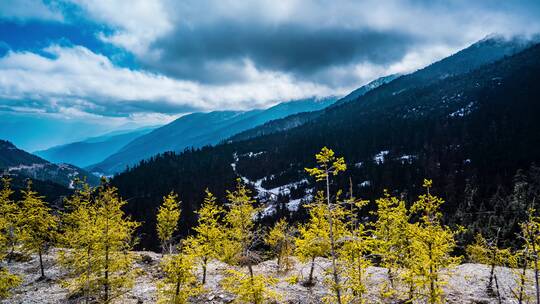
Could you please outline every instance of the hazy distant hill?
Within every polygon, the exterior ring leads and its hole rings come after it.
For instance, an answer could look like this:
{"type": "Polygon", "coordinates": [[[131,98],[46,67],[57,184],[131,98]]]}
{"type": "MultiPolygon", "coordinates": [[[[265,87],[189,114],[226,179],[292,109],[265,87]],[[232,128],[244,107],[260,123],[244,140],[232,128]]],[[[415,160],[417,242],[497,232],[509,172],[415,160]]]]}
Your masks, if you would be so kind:
{"type": "Polygon", "coordinates": [[[128,166],[133,166],[142,160],[167,151],[181,151],[187,148],[216,144],[235,134],[262,124],[268,121],[301,112],[318,110],[326,107],[336,101],[336,97],[316,98],[281,103],[268,109],[247,111],[217,111],[206,113],[195,113],[184,116],[172,122],[134,140],[120,150],[99,163],[88,167],[92,172],[100,172],[106,174],[110,174],[122,171],[128,166]]]}
{"type": "Polygon", "coordinates": [[[53,163],[69,163],[80,167],[84,167],[102,161],[109,156],[115,153],[127,144],[133,140],[152,131],[156,127],[148,127],[130,131],[117,132],[101,136],[89,138],[83,141],[76,142],[58,146],[47,149],[34,152],[37,155],[53,163]]]}

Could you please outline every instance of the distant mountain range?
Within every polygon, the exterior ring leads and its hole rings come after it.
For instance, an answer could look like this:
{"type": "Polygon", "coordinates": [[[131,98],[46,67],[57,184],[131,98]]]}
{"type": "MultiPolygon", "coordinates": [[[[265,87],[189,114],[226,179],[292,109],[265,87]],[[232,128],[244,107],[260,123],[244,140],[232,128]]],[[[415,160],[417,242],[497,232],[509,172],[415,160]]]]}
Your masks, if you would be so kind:
{"type": "Polygon", "coordinates": [[[97,177],[75,166],[68,164],[53,164],[37,156],[20,149],[8,141],[0,140],[0,173],[11,175],[21,178],[30,178],[35,180],[52,182],[67,188],[72,188],[74,178],[86,179],[90,185],[96,185],[100,182],[97,177]]]}
{"type": "Polygon", "coordinates": [[[37,155],[53,163],[67,163],[81,167],[85,167],[102,161],[111,155],[117,152],[128,143],[135,139],[152,131],[155,127],[145,127],[140,129],[110,133],[102,136],[94,137],[81,141],[53,147],[48,149],[34,152],[37,155]]]}
{"type": "Polygon", "coordinates": [[[132,198],[126,208],[138,220],[144,221],[141,245],[148,248],[156,245],[152,220],[161,197],[172,190],[182,194],[182,228],[184,233],[196,220],[195,212],[203,199],[205,187],[222,198],[239,175],[253,188],[262,202],[267,204],[265,215],[272,216],[302,217],[301,202],[317,189],[317,185],[307,177],[304,168],[314,166],[314,154],[324,146],[332,147],[347,160],[348,169],[343,180],[338,179],[333,187],[348,189],[351,178],[355,196],[368,199],[380,196],[386,187],[398,195],[411,198],[417,195],[423,178],[434,178],[435,184],[434,191],[446,199],[444,214],[448,221],[465,200],[466,188],[476,187],[474,200],[490,211],[489,198],[498,188],[510,184],[515,171],[540,161],[540,106],[537,101],[540,97],[537,79],[540,72],[540,45],[528,40],[490,37],[421,70],[397,78],[345,103],[328,107],[314,118],[292,128],[268,134],[175,154],[164,154],[147,161],[114,177],[112,183],[118,187],[122,196],[132,198]],[[281,208],[262,194],[267,192],[280,193],[278,200],[284,202],[281,208]]]}
{"type": "Polygon", "coordinates": [[[312,98],[282,103],[264,110],[240,111],[217,111],[206,113],[195,113],[183,116],[168,124],[136,138],[114,153],[99,163],[86,167],[92,172],[108,175],[120,172],[130,166],[136,165],[140,161],[167,151],[181,151],[187,148],[196,148],[216,144],[235,134],[262,124],[268,121],[301,112],[316,111],[327,107],[336,101],[338,97],[329,97],[325,98],[312,98]]]}

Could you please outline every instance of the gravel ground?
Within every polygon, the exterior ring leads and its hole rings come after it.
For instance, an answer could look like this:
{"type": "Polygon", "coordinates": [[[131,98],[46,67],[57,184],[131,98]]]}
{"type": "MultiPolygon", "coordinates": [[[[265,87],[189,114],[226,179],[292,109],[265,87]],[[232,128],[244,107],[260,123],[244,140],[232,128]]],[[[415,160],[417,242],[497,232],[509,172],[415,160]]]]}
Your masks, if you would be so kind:
{"type": "MultiPolygon", "coordinates": [[[[39,266],[37,258],[33,257],[27,262],[15,262],[7,265],[10,271],[23,276],[24,282],[21,286],[15,289],[11,298],[3,302],[11,304],[20,303],[78,303],[78,300],[69,300],[67,290],[62,287],[60,283],[66,272],[54,262],[53,253],[44,257],[47,279],[39,280],[39,266]]],[[[317,259],[316,264],[315,275],[317,282],[314,287],[307,288],[300,284],[290,284],[285,280],[293,275],[304,279],[308,276],[309,265],[296,262],[292,270],[287,273],[277,273],[276,260],[265,261],[254,267],[255,273],[263,273],[278,278],[279,282],[274,288],[283,295],[282,303],[321,303],[321,299],[328,291],[321,282],[324,274],[324,269],[331,265],[327,259],[317,259]]],[[[461,264],[448,277],[448,283],[445,287],[446,303],[498,303],[497,297],[488,295],[486,288],[489,277],[489,267],[481,264],[461,264]]],[[[151,252],[137,252],[137,254],[152,259],[149,263],[138,262],[136,266],[142,270],[142,275],[136,280],[135,287],[116,302],[121,303],[156,303],[156,283],[160,278],[158,265],[162,255],[151,252]]],[[[220,288],[220,282],[223,277],[223,271],[231,267],[216,261],[209,264],[206,288],[207,292],[191,302],[193,303],[229,303],[235,298],[220,288]]],[[[513,298],[511,289],[516,287],[514,274],[510,268],[497,267],[496,272],[502,303],[518,303],[513,298]]],[[[369,276],[369,291],[367,297],[367,303],[382,303],[378,297],[379,285],[386,277],[386,269],[371,266],[368,270],[369,276]]],[[[527,274],[532,278],[532,273],[527,274]]]]}

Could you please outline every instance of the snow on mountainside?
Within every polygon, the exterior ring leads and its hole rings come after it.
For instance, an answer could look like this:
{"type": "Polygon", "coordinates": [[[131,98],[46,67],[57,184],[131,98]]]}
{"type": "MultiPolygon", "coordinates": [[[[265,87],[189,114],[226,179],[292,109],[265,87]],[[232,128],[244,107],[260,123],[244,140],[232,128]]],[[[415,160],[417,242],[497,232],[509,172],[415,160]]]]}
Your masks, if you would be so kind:
{"type": "Polygon", "coordinates": [[[69,164],[54,164],[18,148],[9,141],[0,140],[0,173],[35,179],[42,181],[51,181],[69,188],[73,188],[73,181],[75,178],[86,179],[87,182],[93,185],[97,185],[99,181],[96,177],[77,167],[69,164]]]}

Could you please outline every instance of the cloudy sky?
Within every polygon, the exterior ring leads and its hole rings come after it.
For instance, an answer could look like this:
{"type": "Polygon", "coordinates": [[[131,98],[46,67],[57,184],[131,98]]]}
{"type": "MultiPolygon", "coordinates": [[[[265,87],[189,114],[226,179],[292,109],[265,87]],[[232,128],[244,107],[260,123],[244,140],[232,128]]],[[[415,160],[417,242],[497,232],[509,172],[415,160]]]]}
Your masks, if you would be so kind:
{"type": "Polygon", "coordinates": [[[342,95],[378,77],[396,72],[407,73],[444,57],[492,33],[507,35],[529,35],[540,32],[540,1],[482,1],[358,0],[218,1],[190,0],[1,0],[0,6],[0,136],[17,138],[23,148],[34,149],[111,130],[164,123],[189,112],[231,109],[242,110],[267,107],[278,102],[316,96],[342,95]],[[24,140],[18,137],[14,134],[26,134],[24,140]]]}

